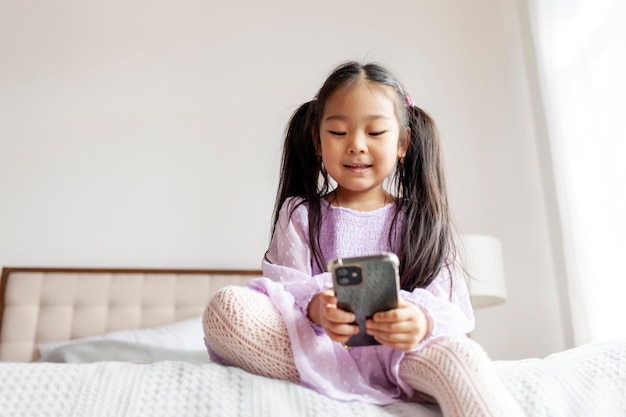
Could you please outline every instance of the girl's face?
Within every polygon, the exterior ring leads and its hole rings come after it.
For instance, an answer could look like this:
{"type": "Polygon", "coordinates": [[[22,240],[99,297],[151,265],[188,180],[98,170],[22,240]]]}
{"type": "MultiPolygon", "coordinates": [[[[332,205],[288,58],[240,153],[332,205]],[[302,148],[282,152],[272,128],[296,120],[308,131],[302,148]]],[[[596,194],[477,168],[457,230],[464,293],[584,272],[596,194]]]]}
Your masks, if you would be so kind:
{"type": "Polygon", "coordinates": [[[391,88],[366,82],[360,82],[356,85],[345,87],[332,94],[326,103],[320,127],[320,153],[327,173],[337,182],[337,197],[340,204],[349,207],[351,202],[360,207],[375,205],[386,200],[386,193],[383,187],[383,182],[393,170],[399,157],[404,157],[408,146],[409,129],[401,131],[394,100],[396,94],[391,88]]]}

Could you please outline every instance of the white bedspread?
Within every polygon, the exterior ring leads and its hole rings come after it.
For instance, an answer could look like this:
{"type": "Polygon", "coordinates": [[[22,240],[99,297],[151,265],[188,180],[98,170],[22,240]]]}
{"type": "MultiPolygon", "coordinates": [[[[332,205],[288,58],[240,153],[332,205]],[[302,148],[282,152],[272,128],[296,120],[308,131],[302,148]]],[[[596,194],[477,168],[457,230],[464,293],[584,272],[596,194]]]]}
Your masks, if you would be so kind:
{"type": "Polygon", "coordinates": [[[618,340],[609,342],[590,344],[551,355],[543,359],[529,359],[518,361],[496,361],[495,365],[502,380],[525,410],[527,416],[538,417],[626,417],[626,340],[618,340]]]}
{"type": "Polygon", "coordinates": [[[162,361],[151,364],[135,364],[119,362],[104,362],[88,364],[66,364],[46,363],[26,364],[10,363],[0,364],[0,417],[48,416],[53,417],[111,417],[115,416],[142,417],[209,417],[247,417],[252,416],[319,417],[323,416],[360,417],[400,416],[405,417],[440,417],[436,407],[431,409],[417,404],[399,403],[384,407],[354,402],[348,403],[332,400],[311,390],[285,381],[273,380],[247,373],[239,369],[213,364],[195,365],[178,361],[162,361]]]}
{"type": "MultiPolygon", "coordinates": [[[[178,361],[161,361],[150,364],[136,364],[120,362],[103,362],[86,364],[28,363],[0,363],[0,417],[48,416],[55,417],[119,416],[146,417],[184,416],[188,417],[205,416],[272,416],[307,417],[330,416],[353,417],[387,416],[440,417],[439,408],[401,402],[384,408],[356,402],[346,403],[329,399],[301,386],[248,374],[241,370],[210,363],[199,365],[178,361]]],[[[594,416],[611,417],[626,416],[626,341],[588,345],[543,358],[518,361],[499,361],[495,364],[502,379],[531,417],[587,417],[594,416]]]]}

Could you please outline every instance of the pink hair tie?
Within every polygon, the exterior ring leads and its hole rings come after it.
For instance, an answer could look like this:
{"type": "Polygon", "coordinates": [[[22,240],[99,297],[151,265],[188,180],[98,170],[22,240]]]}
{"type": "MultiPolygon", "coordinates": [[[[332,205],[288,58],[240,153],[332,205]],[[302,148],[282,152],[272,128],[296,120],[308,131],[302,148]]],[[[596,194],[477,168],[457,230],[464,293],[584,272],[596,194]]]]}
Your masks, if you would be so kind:
{"type": "Polygon", "coordinates": [[[409,95],[405,96],[405,99],[408,106],[409,107],[411,108],[415,106],[415,104],[413,100],[409,95]]]}

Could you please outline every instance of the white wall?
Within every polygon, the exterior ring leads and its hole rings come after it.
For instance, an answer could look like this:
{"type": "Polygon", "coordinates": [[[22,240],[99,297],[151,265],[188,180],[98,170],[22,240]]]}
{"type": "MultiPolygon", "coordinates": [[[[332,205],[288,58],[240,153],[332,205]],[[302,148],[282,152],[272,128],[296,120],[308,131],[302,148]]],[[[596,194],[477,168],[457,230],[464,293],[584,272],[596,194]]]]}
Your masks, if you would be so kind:
{"type": "Polygon", "coordinates": [[[54,2],[0,2],[0,265],[220,268],[258,268],[268,241],[283,130],[292,110],[312,97],[331,68],[344,59],[380,61],[398,74],[416,101],[436,118],[445,140],[453,211],[462,232],[490,234],[503,241],[510,300],[504,305],[477,312],[478,324],[474,336],[497,359],[543,356],[564,347],[542,185],[515,0],[496,0],[433,2],[424,0],[379,2],[361,0],[302,2],[279,0],[262,2],[150,1],[146,0],[95,2],[62,0],[54,2]]]}

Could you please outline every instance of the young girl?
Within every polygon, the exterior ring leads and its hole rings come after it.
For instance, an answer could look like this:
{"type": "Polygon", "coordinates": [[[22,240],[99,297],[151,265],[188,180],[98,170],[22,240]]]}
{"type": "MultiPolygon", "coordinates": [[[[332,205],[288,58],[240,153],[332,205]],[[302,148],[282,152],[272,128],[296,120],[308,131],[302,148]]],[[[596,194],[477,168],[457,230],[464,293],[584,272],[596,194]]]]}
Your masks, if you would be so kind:
{"type": "Polygon", "coordinates": [[[247,287],[227,287],[220,291],[207,307],[204,318],[205,339],[212,359],[261,375],[297,382],[337,400],[357,400],[384,405],[400,400],[436,398],[446,416],[516,415],[517,405],[499,383],[483,350],[464,336],[473,329],[474,319],[466,285],[456,254],[451,227],[439,139],[432,119],[417,106],[392,74],[379,65],[350,62],[335,68],[313,100],[301,106],[291,118],[286,135],[271,243],[263,261],[263,278],[254,279],[247,287]],[[326,263],[333,258],[376,254],[384,251],[396,253],[400,259],[401,299],[397,309],[375,314],[366,324],[368,331],[381,345],[347,349],[343,343],[358,331],[354,314],[338,309],[326,263]]]}

